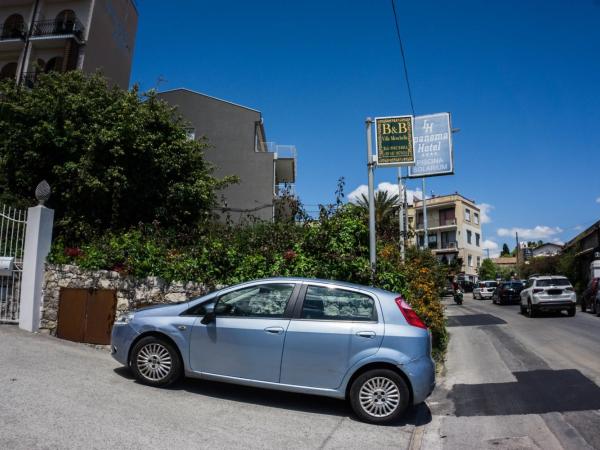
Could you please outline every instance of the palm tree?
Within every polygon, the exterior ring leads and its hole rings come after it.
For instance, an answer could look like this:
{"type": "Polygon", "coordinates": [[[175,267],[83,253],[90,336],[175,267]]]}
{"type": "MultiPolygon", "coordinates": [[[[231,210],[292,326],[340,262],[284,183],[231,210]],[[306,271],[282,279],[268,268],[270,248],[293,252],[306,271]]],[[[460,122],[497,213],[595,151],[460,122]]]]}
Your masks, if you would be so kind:
{"type": "MultiPolygon", "coordinates": [[[[375,213],[376,227],[381,233],[391,225],[393,220],[400,205],[401,200],[397,194],[390,194],[386,191],[377,191],[375,194],[375,213]]],[[[368,215],[369,204],[368,197],[363,193],[356,203],[360,210],[366,215],[368,215]]]]}

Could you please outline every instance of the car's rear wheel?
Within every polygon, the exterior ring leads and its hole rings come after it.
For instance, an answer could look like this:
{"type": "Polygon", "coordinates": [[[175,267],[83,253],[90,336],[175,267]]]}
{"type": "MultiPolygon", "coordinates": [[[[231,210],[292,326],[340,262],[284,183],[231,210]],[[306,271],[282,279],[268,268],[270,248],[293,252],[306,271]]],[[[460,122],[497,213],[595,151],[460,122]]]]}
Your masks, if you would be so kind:
{"type": "Polygon", "coordinates": [[[585,312],[587,308],[586,309],[586,304],[583,298],[581,301],[580,308],[581,306],[581,311],[584,312],[585,312]]]}
{"type": "Polygon", "coordinates": [[[408,387],[402,377],[392,370],[386,369],[376,369],[365,372],[355,379],[351,387],[349,395],[349,399],[353,410],[360,419],[366,422],[380,424],[392,422],[400,417],[406,410],[408,406],[410,396],[408,387]]]}
{"type": "Polygon", "coordinates": [[[570,308],[567,311],[568,316],[571,317],[575,316],[576,312],[576,307],[574,306],[570,308]]]}
{"type": "Polygon", "coordinates": [[[524,307],[521,303],[520,305],[520,313],[523,315],[527,314],[526,313],[526,307],[524,307]]]}
{"type": "Polygon", "coordinates": [[[149,336],[141,339],[137,342],[132,350],[131,355],[130,365],[134,374],[139,381],[145,384],[158,387],[165,387],[177,381],[182,376],[182,363],[179,354],[172,344],[163,339],[153,336],[149,336]]]}

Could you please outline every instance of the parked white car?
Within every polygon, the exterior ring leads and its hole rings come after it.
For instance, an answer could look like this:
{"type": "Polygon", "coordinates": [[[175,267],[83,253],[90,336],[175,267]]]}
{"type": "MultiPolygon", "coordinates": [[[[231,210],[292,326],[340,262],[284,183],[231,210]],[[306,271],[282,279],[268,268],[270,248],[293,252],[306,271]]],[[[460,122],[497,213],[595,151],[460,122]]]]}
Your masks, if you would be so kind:
{"type": "Polygon", "coordinates": [[[566,310],[569,316],[574,316],[576,311],[576,294],[571,284],[567,278],[563,276],[534,276],[529,278],[525,287],[520,294],[520,305],[521,313],[534,318],[538,312],[545,311],[561,311],[566,310]]]}
{"type": "Polygon", "coordinates": [[[483,281],[479,282],[477,286],[473,290],[473,298],[482,300],[485,299],[491,299],[494,292],[498,285],[497,281],[492,280],[483,281]]]}

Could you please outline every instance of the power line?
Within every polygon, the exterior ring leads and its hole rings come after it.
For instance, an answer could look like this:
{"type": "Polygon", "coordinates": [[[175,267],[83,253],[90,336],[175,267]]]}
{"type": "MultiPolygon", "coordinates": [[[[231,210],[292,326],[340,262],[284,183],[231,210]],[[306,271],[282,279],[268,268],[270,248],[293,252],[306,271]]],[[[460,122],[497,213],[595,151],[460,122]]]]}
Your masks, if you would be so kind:
{"type": "Polygon", "coordinates": [[[395,23],[397,35],[399,43],[402,60],[408,93],[412,114],[415,117],[415,111],[411,89],[410,85],[409,78],[403,44],[400,33],[399,24],[397,16],[395,4],[395,0],[391,0],[395,23]]]}

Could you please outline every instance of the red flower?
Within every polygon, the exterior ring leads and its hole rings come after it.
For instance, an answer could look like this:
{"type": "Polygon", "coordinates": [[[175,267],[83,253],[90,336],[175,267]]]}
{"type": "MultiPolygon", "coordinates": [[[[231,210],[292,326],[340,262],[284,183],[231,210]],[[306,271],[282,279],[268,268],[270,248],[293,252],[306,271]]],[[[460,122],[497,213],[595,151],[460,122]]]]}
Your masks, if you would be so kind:
{"type": "Polygon", "coordinates": [[[296,258],[297,255],[295,251],[291,250],[288,250],[283,253],[283,256],[286,261],[290,261],[296,258]]]}
{"type": "Polygon", "coordinates": [[[78,257],[82,255],[82,251],[80,248],[76,247],[67,247],[64,252],[66,256],[73,257],[78,257]]]}

